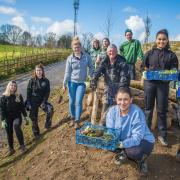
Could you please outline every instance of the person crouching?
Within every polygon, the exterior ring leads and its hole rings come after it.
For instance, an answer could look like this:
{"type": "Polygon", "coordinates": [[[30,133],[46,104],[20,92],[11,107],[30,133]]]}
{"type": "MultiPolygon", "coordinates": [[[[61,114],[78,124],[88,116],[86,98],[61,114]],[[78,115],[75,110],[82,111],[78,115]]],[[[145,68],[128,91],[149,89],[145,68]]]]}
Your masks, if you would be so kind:
{"type": "Polygon", "coordinates": [[[22,113],[26,121],[26,124],[28,124],[28,120],[27,115],[24,104],[22,95],[18,93],[17,89],[17,85],[15,81],[10,81],[8,84],[4,93],[0,100],[0,111],[2,123],[2,128],[5,128],[6,130],[9,148],[9,156],[14,154],[15,153],[13,135],[13,127],[14,129],[20,146],[20,150],[23,152],[25,151],[24,138],[23,133],[21,127],[22,121],[22,117],[21,115],[22,113]]]}
{"type": "Polygon", "coordinates": [[[134,160],[138,165],[140,170],[140,174],[143,175],[147,175],[148,171],[146,162],[145,162],[147,158],[151,153],[153,149],[154,145],[155,139],[153,135],[148,128],[143,111],[136,105],[132,103],[132,96],[129,88],[123,87],[118,90],[118,91],[116,95],[116,103],[118,104],[110,108],[107,114],[106,119],[106,127],[109,128],[117,129],[119,133],[119,138],[118,149],[117,153],[115,157],[115,163],[119,165],[123,164],[127,158],[134,160]]]}

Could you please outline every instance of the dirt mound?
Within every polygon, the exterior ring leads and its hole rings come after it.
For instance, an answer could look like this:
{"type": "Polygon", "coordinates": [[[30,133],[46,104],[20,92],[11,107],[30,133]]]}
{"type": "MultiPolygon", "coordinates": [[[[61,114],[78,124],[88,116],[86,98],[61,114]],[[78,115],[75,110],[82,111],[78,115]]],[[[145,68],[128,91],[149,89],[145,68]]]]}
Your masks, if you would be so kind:
{"type": "MultiPolygon", "coordinates": [[[[31,139],[31,132],[27,133],[25,128],[24,132],[26,137],[26,142],[28,150],[24,155],[18,154],[8,161],[6,157],[6,162],[0,164],[1,172],[0,179],[19,179],[17,180],[26,179],[38,180],[63,179],[73,180],[80,179],[111,179],[115,180],[126,179],[140,179],[138,173],[136,164],[130,161],[122,166],[118,166],[113,163],[113,159],[114,153],[112,152],[87,147],[75,144],[75,130],[69,127],[69,122],[67,110],[68,106],[68,101],[65,95],[61,104],[57,105],[56,103],[58,90],[52,94],[51,102],[55,105],[56,112],[55,110],[53,125],[52,129],[48,131],[43,130],[43,121],[40,122],[42,137],[36,142],[31,139]]],[[[169,141],[172,147],[166,148],[162,148],[157,142],[153,153],[148,160],[149,166],[149,174],[148,179],[161,179],[165,180],[174,179],[179,179],[180,175],[180,164],[176,163],[174,158],[179,140],[177,134],[176,135],[171,131],[169,131],[169,141]]],[[[82,117],[82,121],[88,120],[87,112],[84,110],[82,117]]],[[[42,115],[41,119],[45,117],[42,115]]],[[[137,97],[136,100],[138,102],[137,97]]]]}

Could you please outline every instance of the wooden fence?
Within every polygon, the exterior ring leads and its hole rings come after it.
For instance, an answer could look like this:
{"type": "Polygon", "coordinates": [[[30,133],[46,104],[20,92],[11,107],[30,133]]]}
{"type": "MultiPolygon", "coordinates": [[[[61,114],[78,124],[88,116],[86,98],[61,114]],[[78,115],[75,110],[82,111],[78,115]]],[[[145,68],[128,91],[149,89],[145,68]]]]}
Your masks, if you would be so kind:
{"type": "Polygon", "coordinates": [[[51,52],[44,53],[38,54],[29,55],[22,57],[17,57],[13,59],[7,59],[3,61],[0,61],[0,74],[1,78],[3,76],[15,74],[24,70],[24,71],[28,69],[28,68],[32,68],[35,65],[39,63],[47,64],[51,62],[55,62],[59,60],[66,59],[67,56],[69,55],[68,52],[53,51],[51,52]]]}

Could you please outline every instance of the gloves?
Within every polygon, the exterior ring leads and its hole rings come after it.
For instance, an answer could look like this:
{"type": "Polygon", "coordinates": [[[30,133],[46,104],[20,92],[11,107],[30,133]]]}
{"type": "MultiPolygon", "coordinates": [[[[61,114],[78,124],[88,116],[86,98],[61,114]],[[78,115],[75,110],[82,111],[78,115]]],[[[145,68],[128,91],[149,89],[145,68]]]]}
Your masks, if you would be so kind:
{"type": "Polygon", "coordinates": [[[29,117],[24,117],[25,123],[25,125],[29,125],[30,119],[29,117]]]}
{"type": "Polygon", "coordinates": [[[44,102],[39,106],[43,109],[45,109],[46,105],[46,103],[44,102]]]}
{"type": "Polygon", "coordinates": [[[143,76],[142,77],[145,81],[147,78],[147,73],[146,75],[147,71],[143,71],[143,76]]]}
{"type": "Polygon", "coordinates": [[[118,148],[123,149],[124,147],[123,148],[123,143],[120,141],[117,145],[118,148]]]}
{"type": "Polygon", "coordinates": [[[96,82],[93,80],[91,80],[90,85],[91,89],[94,91],[97,87],[97,82],[96,82]]]}
{"type": "Polygon", "coordinates": [[[29,111],[31,110],[31,105],[29,101],[26,101],[25,104],[26,110],[29,111]]]}
{"type": "Polygon", "coordinates": [[[3,120],[2,123],[2,127],[4,130],[7,126],[7,124],[6,120],[3,120]]]}

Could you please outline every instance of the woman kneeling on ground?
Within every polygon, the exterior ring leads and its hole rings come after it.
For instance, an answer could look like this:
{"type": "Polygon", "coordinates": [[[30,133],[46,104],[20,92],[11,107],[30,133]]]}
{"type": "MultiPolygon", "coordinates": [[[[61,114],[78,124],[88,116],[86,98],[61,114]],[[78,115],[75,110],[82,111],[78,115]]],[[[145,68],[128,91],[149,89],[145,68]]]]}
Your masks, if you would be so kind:
{"type": "Polygon", "coordinates": [[[38,140],[40,133],[40,132],[38,124],[38,114],[39,106],[46,114],[45,128],[48,129],[51,127],[51,124],[53,112],[53,106],[48,102],[47,102],[49,97],[50,91],[50,85],[49,80],[45,77],[44,68],[42,64],[40,64],[35,67],[35,68],[33,76],[29,81],[27,88],[27,96],[26,107],[30,112],[29,118],[30,117],[32,121],[32,130],[36,140],[37,138],[38,140]]]}
{"type": "Polygon", "coordinates": [[[13,128],[14,128],[18,141],[20,145],[20,149],[23,153],[25,150],[24,139],[22,129],[21,131],[22,118],[21,113],[22,113],[26,121],[26,124],[28,124],[28,120],[26,111],[25,109],[22,95],[18,93],[17,89],[17,85],[15,81],[10,81],[7,86],[5,91],[2,96],[0,102],[0,111],[2,123],[2,128],[5,128],[6,130],[9,148],[9,156],[14,154],[15,152],[13,142],[13,128]]]}
{"type": "Polygon", "coordinates": [[[118,90],[118,91],[116,95],[116,103],[118,104],[110,108],[107,114],[106,119],[106,126],[107,128],[111,128],[118,129],[120,134],[120,140],[118,144],[118,149],[117,153],[115,157],[115,164],[121,165],[125,162],[127,158],[128,158],[135,161],[138,165],[140,169],[140,174],[143,175],[147,175],[148,171],[146,162],[145,161],[147,158],[151,153],[153,149],[155,140],[153,135],[148,128],[146,123],[145,116],[143,112],[137,105],[133,104],[132,103],[132,96],[129,88],[123,87],[118,90]]]}

